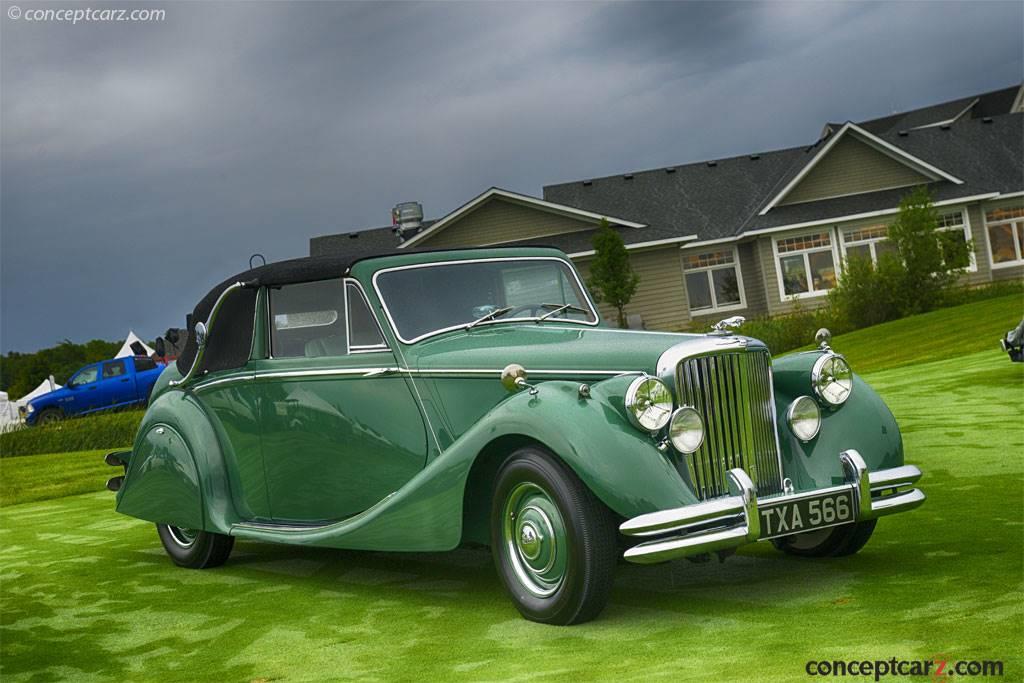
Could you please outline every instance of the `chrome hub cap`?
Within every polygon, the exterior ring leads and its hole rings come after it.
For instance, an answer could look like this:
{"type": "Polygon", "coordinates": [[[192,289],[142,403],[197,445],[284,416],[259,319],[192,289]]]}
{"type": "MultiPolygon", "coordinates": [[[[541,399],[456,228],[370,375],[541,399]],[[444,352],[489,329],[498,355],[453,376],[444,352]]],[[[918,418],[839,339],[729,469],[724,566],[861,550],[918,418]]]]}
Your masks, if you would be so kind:
{"type": "Polygon", "coordinates": [[[510,492],[504,507],[503,534],[508,561],[523,587],[536,596],[545,597],[555,593],[564,579],[567,556],[566,534],[563,519],[556,505],[542,488],[532,483],[521,483],[510,492]]]}
{"type": "Polygon", "coordinates": [[[177,527],[168,525],[167,529],[173,541],[182,548],[190,548],[195,542],[198,536],[198,531],[191,529],[177,527]]]}

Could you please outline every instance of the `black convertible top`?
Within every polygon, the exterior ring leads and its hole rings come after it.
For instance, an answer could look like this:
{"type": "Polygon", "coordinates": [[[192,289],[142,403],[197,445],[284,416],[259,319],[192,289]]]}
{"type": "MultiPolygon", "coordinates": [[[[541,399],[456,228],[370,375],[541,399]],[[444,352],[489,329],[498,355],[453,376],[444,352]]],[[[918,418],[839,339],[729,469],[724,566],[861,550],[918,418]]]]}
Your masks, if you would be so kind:
{"type": "MultiPolygon", "coordinates": [[[[212,288],[186,317],[187,334],[184,348],[177,360],[177,368],[183,376],[192,366],[198,347],[195,338],[195,323],[208,321],[212,308],[225,289],[238,282],[244,283],[244,288],[228,297],[219,311],[216,326],[210,330],[202,368],[196,368],[200,372],[242,367],[248,360],[251,352],[257,293],[260,286],[277,286],[330,279],[344,276],[355,263],[366,259],[400,254],[478,250],[480,247],[463,249],[420,249],[410,248],[398,250],[357,251],[343,255],[301,257],[267,264],[246,270],[224,280],[212,288]],[[225,336],[224,330],[232,330],[225,336]]],[[[507,248],[520,248],[540,245],[513,245],[507,248]]],[[[486,247],[485,249],[499,249],[504,247],[486,247]]]]}
{"type": "Polygon", "coordinates": [[[250,355],[255,314],[256,294],[260,286],[277,286],[330,279],[343,276],[358,260],[397,253],[393,250],[377,253],[350,254],[341,256],[319,256],[303,257],[266,264],[239,273],[217,284],[204,296],[186,318],[187,333],[185,346],[177,361],[177,369],[184,375],[192,365],[198,349],[195,337],[195,326],[197,322],[208,320],[213,307],[220,295],[231,285],[240,282],[246,287],[227,298],[218,314],[217,329],[212,330],[203,361],[204,367],[197,369],[209,371],[240,367],[245,364],[250,355]],[[223,335],[223,330],[232,330],[231,335],[223,335]]]}

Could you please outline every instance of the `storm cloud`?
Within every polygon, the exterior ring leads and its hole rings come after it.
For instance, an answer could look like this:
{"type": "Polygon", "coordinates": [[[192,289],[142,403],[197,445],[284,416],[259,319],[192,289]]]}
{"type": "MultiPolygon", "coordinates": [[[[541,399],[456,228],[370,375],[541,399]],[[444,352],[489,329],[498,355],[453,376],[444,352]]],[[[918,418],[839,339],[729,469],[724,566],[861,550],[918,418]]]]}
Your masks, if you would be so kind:
{"type": "Polygon", "coordinates": [[[57,7],[28,2],[4,3],[0,26],[0,344],[3,350],[32,350],[64,339],[120,338],[130,327],[148,339],[177,324],[211,284],[245,267],[254,251],[272,260],[304,255],[312,235],[386,225],[394,202],[419,199],[430,217],[440,216],[492,185],[535,195],[548,183],[810,143],[826,121],[859,120],[1010,85],[1024,74],[1024,4],[1011,3],[655,3],[426,3],[172,3],[137,5],[167,10],[160,22],[30,22],[10,17],[9,8],[57,7]]]}

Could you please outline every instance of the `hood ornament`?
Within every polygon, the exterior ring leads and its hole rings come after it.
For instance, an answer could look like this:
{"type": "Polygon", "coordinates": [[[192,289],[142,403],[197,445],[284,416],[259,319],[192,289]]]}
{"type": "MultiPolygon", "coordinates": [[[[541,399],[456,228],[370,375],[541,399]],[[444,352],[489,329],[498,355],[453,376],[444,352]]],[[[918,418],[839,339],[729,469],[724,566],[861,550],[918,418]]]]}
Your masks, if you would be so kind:
{"type": "Polygon", "coordinates": [[[732,329],[740,327],[745,321],[744,316],[733,316],[722,320],[714,324],[711,334],[723,336],[731,335],[733,334],[732,329]]]}

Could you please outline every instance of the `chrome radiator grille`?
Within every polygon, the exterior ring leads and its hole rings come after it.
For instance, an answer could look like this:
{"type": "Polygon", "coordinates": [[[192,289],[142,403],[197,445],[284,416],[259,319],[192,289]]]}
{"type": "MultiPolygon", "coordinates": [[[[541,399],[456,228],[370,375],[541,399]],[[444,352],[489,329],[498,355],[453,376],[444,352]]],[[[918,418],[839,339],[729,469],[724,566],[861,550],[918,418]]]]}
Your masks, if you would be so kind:
{"type": "Polygon", "coordinates": [[[677,366],[676,377],[680,403],[695,407],[705,420],[705,440],[694,454],[684,456],[698,496],[705,499],[728,494],[727,470],[738,467],[745,470],[757,487],[758,496],[782,493],[782,481],[774,420],[775,410],[771,379],[770,358],[765,351],[744,351],[702,356],[683,360],[677,366]]]}

